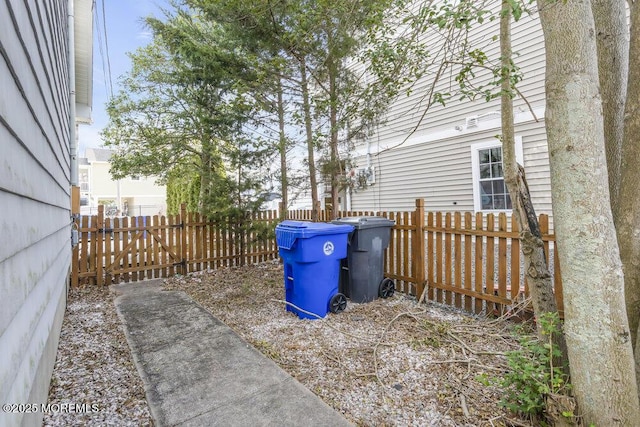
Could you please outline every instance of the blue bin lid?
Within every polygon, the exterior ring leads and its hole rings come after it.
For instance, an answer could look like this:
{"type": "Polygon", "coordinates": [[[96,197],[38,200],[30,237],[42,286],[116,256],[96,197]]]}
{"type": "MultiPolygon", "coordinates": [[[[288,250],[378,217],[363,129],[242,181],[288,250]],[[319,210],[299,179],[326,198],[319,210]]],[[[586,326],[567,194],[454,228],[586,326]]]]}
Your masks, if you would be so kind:
{"type": "Polygon", "coordinates": [[[353,231],[354,227],[348,224],[340,225],[336,224],[302,221],[285,220],[276,226],[276,239],[279,247],[290,249],[298,238],[311,238],[320,235],[347,234],[353,231]]]}

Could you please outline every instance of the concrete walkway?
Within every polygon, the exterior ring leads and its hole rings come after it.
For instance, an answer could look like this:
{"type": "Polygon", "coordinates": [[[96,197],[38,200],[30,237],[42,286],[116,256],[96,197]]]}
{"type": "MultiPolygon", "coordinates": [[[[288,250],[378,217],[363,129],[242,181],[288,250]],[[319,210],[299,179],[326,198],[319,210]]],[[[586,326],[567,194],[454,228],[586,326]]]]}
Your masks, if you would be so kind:
{"type": "Polygon", "coordinates": [[[161,280],[145,282],[115,285],[111,287],[116,291],[115,304],[125,327],[126,334],[136,365],[145,385],[146,397],[156,426],[345,426],[350,425],[344,418],[275,364],[256,350],[182,291],[161,291],[161,280]]]}

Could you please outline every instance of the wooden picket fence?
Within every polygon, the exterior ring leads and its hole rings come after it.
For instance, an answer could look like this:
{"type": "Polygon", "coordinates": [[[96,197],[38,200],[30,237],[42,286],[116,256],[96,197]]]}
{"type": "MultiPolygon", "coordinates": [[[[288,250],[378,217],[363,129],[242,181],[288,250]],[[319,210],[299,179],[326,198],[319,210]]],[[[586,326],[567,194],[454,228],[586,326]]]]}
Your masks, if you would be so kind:
{"type": "MultiPolygon", "coordinates": [[[[395,280],[397,291],[420,296],[426,288],[425,298],[476,313],[504,312],[529,294],[516,219],[509,220],[506,214],[487,214],[426,212],[423,199],[417,199],[415,210],[404,212],[377,212],[371,211],[339,212],[337,217],[381,215],[395,222],[391,230],[391,240],[385,256],[385,276],[395,280]]],[[[279,220],[277,211],[259,212],[251,220],[262,227],[247,233],[238,233],[231,224],[214,223],[197,214],[187,213],[183,206],[180,215],[108,219],[101,208],[96,216],[82,217],[77,223],[80,241],[74,250],[71,286],[102,285],[151,279],[234,266],[255,264],[278,258],[278,251],[273,231],[279,220]]],[[[563,310],[562,285],[554,234],[549,230],[549,217],[541,214],[539,218],[546,253],[550,265],[558,307],[563,310]]],[[[311,220],[311,210],[296,210],[287,212],[287,219],[311,220]]],[[[329,221],[331,212],[320,211],[319,221],[329,221]]]]}
{"type": "Polygon", "coordinates": [[[184,205],[179,215],[127,217],[110,219],[104,215],[104,210],[101,205],[96,216],[82,216],[76,224],[79,234],[79,244],[73,249],[71,286],[100,285],[145,280],[226,267],[260,263],[277,257],[277,249],[273,233],[277,220],[277,211],[266,211],[256,214],[252,219],[253,224],[262,224],[264,229],[271,230],[266,239],[258,230],[239,234],[232,223],[213,223],[196,213],[187,213],[184,205]]]}
{"type": "MultiPolygon", "coordinates": [[[[503,313],[517,301],[521,301],[529,296],[529,289],[526,277],[526,267],[521,252],[518,226],[515,217],[508,218],[504,212],[499,214],[465,213],[428,213],[424,231],[426,238],[425,282],[428,287],[428,299],[461,308],[469,312],[480,313],[488,309],[487,304],[492,305],[495,312],[503,313]]],[[[563,314],[562,283],[554,235],[550,233],[548,215],[539,215],[539,221],[547,262],[550,267],[556,300],[561,317],[563,314]]]]}
{"type": "MultiPolygon", "coordinates": [[[[416,199],[414,211],[402,212],[367,211],[349,212],[339,212],[337,217],[358,216],[383,216],[396,222],[391,231],[391,239],[385,255],[385,276],[394,279],[398,291],[419,296],[427,289],[425,297],[429,300],[456,307],[472,313],[505,313],[517,303],[529,298],[529,289],[525,273],[527,268],[521,255],[519,231],[515,217],[508,217],[506,213],[494,214],[450,212],[427,212],[423,199],[416,199]]],[[[554,234],[550,231],[548,215],[542,214],[538,218],[548,264],[551,270],[556,300],[561,317],[563,313],[562,283],[554,234]]],[[[289,211],[289,218],[310,221],[311,211],[289,211]]],[[[330,212],[322,211],[318,219],[327,222],[330,212]]]]}

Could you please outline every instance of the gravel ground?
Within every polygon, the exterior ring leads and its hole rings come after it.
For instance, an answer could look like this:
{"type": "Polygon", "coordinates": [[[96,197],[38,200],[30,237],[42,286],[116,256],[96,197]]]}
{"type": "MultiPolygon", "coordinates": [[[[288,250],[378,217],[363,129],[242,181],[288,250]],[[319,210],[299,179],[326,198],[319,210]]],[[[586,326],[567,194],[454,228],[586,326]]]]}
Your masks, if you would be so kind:
{"type": "Polygon", "coordinates": [[[504,392],[494,387],[486,387],[474,379],[479,375],[497,376],[504,371],[506,364],[504,352],[520,348],[512,333],[513,324],[505,321],[492,321],[476,318],[442,305],[417,303],[415,298],[396,293],[394,297],[365,304],[349,303],[345,311],[337,315],[331,314],[321,320],[302,320],[284,308],[282,266],[274,262],[250,267],[232,268],[171,278],[166,281],[166,288],[184,291],[343,415],[355,424],[365,426],[487,426],[532,425],[529,421],[510,414],[498,404],[504,392]]]}
{"type": "Polygon", "coordinates": [[[57,412],[45,413],[43,426],[149,426],[153,425],[147,404],[142,382],[132,361],[132,356],[113,302],[113,295],[108,288],[93,287],[85,289],[73,289],[68,298],[67,309],[63,323],[56,361],[50,387],[48,403],[56,407],[60,405],[94,405],[90,411],[73,412],[61,410],[57,412]]]}
{"type": "MultiPolygon", "coordinates": [[[[504,321],[488,321],[433,303],[417,304],[415,298],[396,293],[392,298],[361,304],[350,303],[344,312],[318,320],[302,320],[284,308],[282,265],[274,262],[256,266],[225,269],[166,279],[165,288],[184,291],[352,422],[361,426],[531,426],[531,422],[508,412],[499,405],[503,390],[480,384],[475,378],[479,375],[498,376],[507,364],[503,353],[519,347],[511,332],[513,325],[504,321]]],[[[113,294],[107,289],[72,290],[63,327],[48,403],[89,403],[98,405],[99,412],[74,414],[57,413],[45,415],[44,426],[96,425],[152,425],[141,381],[134,366],[113,302],[113,294]]]]}

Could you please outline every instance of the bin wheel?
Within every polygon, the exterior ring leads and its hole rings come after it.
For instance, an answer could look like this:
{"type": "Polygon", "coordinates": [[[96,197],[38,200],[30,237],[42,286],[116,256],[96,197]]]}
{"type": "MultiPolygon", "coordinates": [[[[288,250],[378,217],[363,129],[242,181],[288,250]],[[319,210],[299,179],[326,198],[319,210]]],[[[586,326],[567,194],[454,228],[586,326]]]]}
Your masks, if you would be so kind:
{"type": "Polygon", "coordinates": [[[347,305],[347,300],[346,296],[341,293],[337,293],[331,298],[329,307],[331,312],[334,313],[338,313],[344,311],[347,305]]]}
{"type": "Polygon", "coordinates": [[[381,281],[381,282],[379,286],[379,296],[383,298],[388,298],[394,295],[395,289],[395,284],[392,279],[386,278],[381,281]]]}

